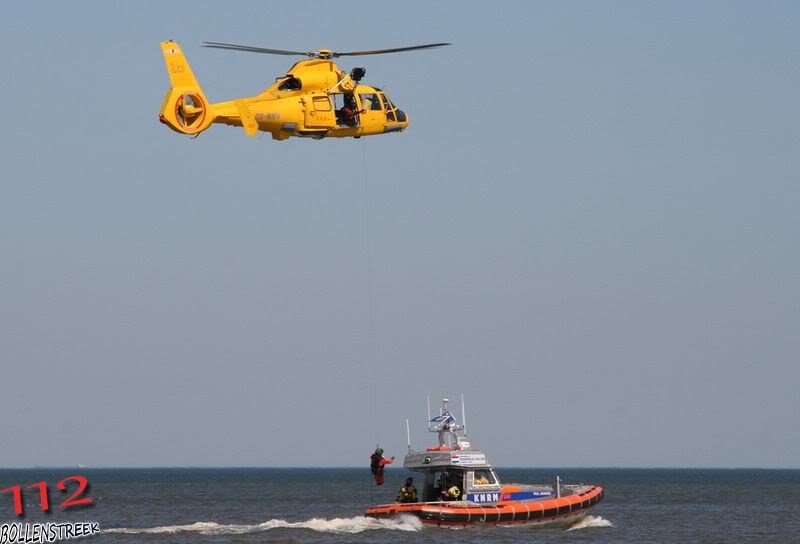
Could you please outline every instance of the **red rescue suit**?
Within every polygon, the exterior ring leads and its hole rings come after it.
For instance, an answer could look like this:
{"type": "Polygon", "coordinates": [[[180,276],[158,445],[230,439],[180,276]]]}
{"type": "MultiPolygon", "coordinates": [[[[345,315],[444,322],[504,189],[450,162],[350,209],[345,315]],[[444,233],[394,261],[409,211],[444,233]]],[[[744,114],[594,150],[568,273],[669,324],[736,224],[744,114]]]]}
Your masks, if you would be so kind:
{"type": "Polygon", "coordinates": [[[388,459],[382,456],[382,450],[380,454],[377,451],[370,456],[371,462],[370,466],[376,485],[381,486],[384,482],[384,465],[390,464],[394,461],[394,457],[388,459]]]}

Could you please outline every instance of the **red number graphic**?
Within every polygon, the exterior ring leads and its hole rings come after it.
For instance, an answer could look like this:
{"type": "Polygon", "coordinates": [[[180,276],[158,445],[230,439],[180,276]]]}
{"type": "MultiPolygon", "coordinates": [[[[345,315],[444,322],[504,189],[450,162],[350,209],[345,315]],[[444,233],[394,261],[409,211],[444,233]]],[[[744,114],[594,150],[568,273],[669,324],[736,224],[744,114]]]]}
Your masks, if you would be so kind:
{"type": "Polygon", "coordinates": [[[40,504],[41,510],[45,512],[49,511],[49,506],[48,489],[47,485],[45,481],[41,481],[30,485],[26,487],[26,489],[39,488],[40,504]]]}
{"type": "Polygon", "coordinates": [[[92,504],[94,500],[90,497],[78,498],[88,491],[88,481],[84,476],[74,475],[66,478],[57,483],[58,490],[66,491],[66,482],[70,481],[74,481],[78,483],[78,489],[73,492],[67,499],[60,504],[60,509],[66,509],[72,507],[92,504]]]}
{"type": "Polygon", "coordinates": [[[22,492],[19,484],[11,487],[0,489],[0,494],[4,494],[9,492],[13,492],[13,497],[15,512],[17,516],[23,516],[22,492]]]}

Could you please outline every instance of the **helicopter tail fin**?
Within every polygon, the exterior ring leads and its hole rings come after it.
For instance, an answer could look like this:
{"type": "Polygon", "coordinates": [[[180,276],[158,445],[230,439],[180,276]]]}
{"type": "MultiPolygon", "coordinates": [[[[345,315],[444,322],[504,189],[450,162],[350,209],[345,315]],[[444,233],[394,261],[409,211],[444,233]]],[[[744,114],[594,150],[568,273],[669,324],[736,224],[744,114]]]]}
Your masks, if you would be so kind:
{"type": "Polygon", "coordinates": [[[202,89],[196,79],[187,60],[178,44],[172,41],[161,42],[161,47],[171,85],[165,97],[159,116],[160,121],[179,133],[196,135],[208,128],[213,121],[213,116],[210,105],[202,89]]]}

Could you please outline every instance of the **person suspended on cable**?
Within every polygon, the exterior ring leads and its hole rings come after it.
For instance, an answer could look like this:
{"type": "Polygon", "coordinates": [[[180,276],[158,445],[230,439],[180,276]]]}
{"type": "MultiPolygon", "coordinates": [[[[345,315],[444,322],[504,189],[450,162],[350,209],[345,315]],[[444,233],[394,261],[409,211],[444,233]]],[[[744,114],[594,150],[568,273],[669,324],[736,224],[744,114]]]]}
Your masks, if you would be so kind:
{"type": "Polygon", "coordinates": [[[376,485],[381,486],[384,482],[384,469],[385,465],[390,464],[394,461],[395,457],[388,458],[388,459],[383,456],[383,448],[378,447],[370,457],[371,461],[370,466],[376,485]]]}
{"type": "Polygon", "coordinates": [[[406,479],[405,484],[400,490],[397,498],[397,502],[404,503],[413,503],[417,502],[417,492],[416,488],[413,484],[413,478],[410,477],[406,479]]]}

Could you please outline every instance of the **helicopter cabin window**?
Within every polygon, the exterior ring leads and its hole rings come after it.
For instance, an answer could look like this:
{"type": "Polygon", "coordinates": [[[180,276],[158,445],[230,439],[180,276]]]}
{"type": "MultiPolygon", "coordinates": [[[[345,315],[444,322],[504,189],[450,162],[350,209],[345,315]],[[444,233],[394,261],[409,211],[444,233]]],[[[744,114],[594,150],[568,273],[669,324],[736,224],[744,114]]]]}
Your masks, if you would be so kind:
{"type": "Polygon", "coordinates": [[[376,93],[363,93],[359,95],[362,103],[362,108],[367,111],[378,111],[382,110],[382,106],[379,98],[376,93]]]}
{"type": "Polygon", "coordinates": [[[313,102],[314,110],[319,111],[331,111],[331,104],[329,98],[326,96],[313,96],[313,102]]]}
{"type": "Polygon", "coordinates": [[[289,77],[283,81],[278,87],[278,91],[293,91],[300,90],[302,87],[301,81],[294,77],[289,77]]]}

